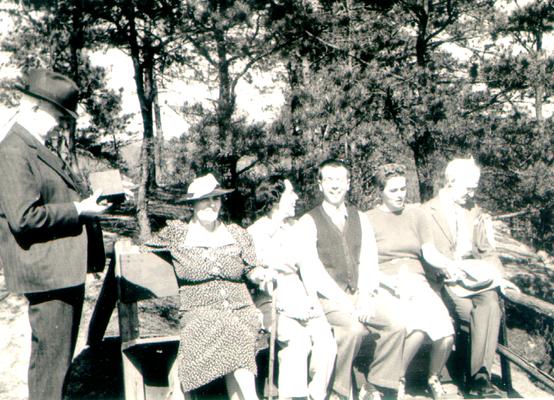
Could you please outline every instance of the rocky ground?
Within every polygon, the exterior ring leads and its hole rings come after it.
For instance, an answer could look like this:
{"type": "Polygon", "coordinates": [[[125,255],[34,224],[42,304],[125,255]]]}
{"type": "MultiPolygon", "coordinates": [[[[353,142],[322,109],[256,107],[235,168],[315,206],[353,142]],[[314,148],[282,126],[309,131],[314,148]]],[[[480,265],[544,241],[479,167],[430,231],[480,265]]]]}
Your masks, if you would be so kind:
{"type": "MultiPolygon", "coordinates": [[[[92,352],[86,345],[86,337],[91,314],[102,283],[103,275],[89,275],[88,279],[85,305],[75,357],[68,381],[67,399],[92,399],[113,400],[122,398],[121,361],[119,355],[118,329],[116,314],[113,315],[107,330],[104,345],[92,352]]],[[[21,400],[27,398],[26,377],[30,345],[30,330],[27,318],[26,302],[23,297],[0,291],[0,372],[0,400],[21,400]]],[[[514,387],[524,398],[535,399],[554,398],[554,394],[546,392],[533,383],[525,373],[513,365],[512,370],[514,387]]],[[[415,385],[407,391],[411,398],[416,399],[428,398],[427,394],[415,385]]],[[[153,315],[145,324],[152,326],[155,331],[161,328],[158,319],[163,319],[163,315],[153,315]]],[[[523,340],[520,332],[513,330],[509,335],[517,335],[515,342],[523,340]]],[[[532,347],[536,345],[531,339],[519,346],[532,347]]],[[[447,389],[451,392],[456,392],[456,387],[450,384],[447,389]]],[[[495,374],[499,375],[499,366],[497,362],[495,374]]],[[[160,314],[157,310],[154,314],[160,314]]]]}

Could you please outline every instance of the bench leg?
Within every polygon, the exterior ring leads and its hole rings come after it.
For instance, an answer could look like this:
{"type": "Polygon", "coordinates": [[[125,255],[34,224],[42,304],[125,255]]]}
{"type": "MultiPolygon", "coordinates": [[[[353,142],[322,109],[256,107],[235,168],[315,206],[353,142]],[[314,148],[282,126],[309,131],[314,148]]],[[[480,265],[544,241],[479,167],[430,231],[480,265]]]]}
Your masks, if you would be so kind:
{"type": "MultiPolygon", "coordinates": [[[[510,362],[504,355],[500,354],[500,358],[502,381],[504,390],[506,391],[509,397],[515,393],[512,382],[510,362]]],[[[508,339],[506,321],[506,314],[504,300],[500,300],[500,304],[502,312],[502,316],[498,343],[504,346],[508,347],[508,339]]]]}
{"type": "Polygon", "coordinates": [[[89,329],[87,339],[87,345],[92,347],[101,344],[103,338],[110,319],[117,302],[117,284],[114,271],[115,263],[114,265],[113,257],[110,261],[99,296],[94,309],[89,325],[89,329]]]}

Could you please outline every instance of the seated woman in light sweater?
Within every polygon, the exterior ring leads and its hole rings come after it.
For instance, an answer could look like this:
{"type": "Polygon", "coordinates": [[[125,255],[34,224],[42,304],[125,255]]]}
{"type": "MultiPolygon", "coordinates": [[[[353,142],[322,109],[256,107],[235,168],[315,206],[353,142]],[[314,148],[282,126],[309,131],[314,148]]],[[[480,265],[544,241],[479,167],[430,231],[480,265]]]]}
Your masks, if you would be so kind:
{"type": "MultiPolygon", "coordinates": [[[[434,267],[439,268],[450,262],[436,250],[426,215],[419,207],[405,204],[406,192],[406,184],[405,167],[398,164],[387,164],[380,167],[375,176],[375,183],[379,190],[381,204],[366,213],[373,227],[377,244],[382,283],[402,301],[407,332],[402,368],[404,372],[425,339],[428,338],[432,341],[428,381],[430,393],[435,400],[448,398],[439,380],[441,372],[451,352],[454,332],[449,313],[438,294],[432,289],[427,280],[423,269],[422,260],[434,267]]],[[[405,383],[402,378],[398,398],[403,397],[405,383]]]]}
{"type": "Polygon", "coordinates": [[[258,259],[266,268],[274,270],[277,274],[277,286],[272,296],[277,303],[278,317],[277,339],[281,347],[278,355],[279,365],[278,386],[280,399],[301,398],[308,398],[316,400],[324,400],[336,356],[336,344],[329,325],[324,315],[316,295],[309,295],[301,279],[302,274],[297,263],[299,255],[295,247],[298,242],[295,238],[294,219],[296,202],[298,198],[289,180],[279,176],[274,176],[263,181],[256,190],[256,204],[260,218],[247,229],[253,239],[258,259]],[[308,367],[308,357],[311,353],[310,362],[308,367]]]}

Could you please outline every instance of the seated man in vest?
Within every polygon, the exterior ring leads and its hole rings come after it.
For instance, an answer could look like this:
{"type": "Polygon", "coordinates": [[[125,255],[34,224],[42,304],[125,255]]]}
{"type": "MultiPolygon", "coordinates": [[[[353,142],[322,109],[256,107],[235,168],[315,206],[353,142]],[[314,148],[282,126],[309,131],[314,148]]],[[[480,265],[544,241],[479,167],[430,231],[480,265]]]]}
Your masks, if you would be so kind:
{"type": "Polygon", "coordinates": [[[352,364],[360,348],[362,339],[372,331],[379,334],[373,359],[367,379],[371,385],[359,373],[356,378],[362,378],[359,399],[375,398],[378,394],[373,385],[395,390],[399,382],[405,333],[404,325],[399,323],[398,310],[393,308],[393,303],[384,300],[379,294],[377,250],[372,228],[366,216],[354,207],[344,202],[349,188],[349,171],[345,164],[338,160],[327,160],[319,166],[319,187],[323,194],[323,203],[305,214],[297,223],[303,239],[299,244],[303,250],[301,271],[307,290],[318,294],[324,312],[333,329],[338,348],[334,374],[331,380],[331,399],[346,399],[351,396],[352,384],[352,364]]]}
{"type": "MultiPolygon", "coordinates": [[[[498,286],[502,291],[508,288],[519,290],[512,283],[502,278],[503,274],[503,266],[494,251],[491,221],[472,200],[480,178],[480,169],[472,158],[469,159],[455,159],[448,164],[445,171],[445,186],[440,190],[438,195],[424,205],[431,217],[434,242],[438,250],[454,261],[444,268],[445,280],[453,282],[469,275],[480,275],[481,279],[491,283],[473,293],[451,283],[444,286],[443,297],[453,317],[468,324],[470,328],[470,369],[469,396],[480,398],[494,398],[500,396],[491,384],[490,376],[496,349],[501,319],[501,312],[497,290],[498,286]]],[[[430,274],[429,279],[437,281],[437,277],[430,274]]]]}

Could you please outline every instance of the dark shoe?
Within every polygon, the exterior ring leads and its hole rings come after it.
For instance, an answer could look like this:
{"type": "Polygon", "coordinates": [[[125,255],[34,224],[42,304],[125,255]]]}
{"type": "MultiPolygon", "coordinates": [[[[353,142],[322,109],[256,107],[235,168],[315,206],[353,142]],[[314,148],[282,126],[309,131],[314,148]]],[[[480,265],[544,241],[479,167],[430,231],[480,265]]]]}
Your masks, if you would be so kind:
{"type": "Polygon", "coordinates": [[[503,397],[501,393],[493,386],[488,375],[487,375],[474,378],[470,386],[468,393],[468,398],[480,399],[499,398],[503,397]]]}

